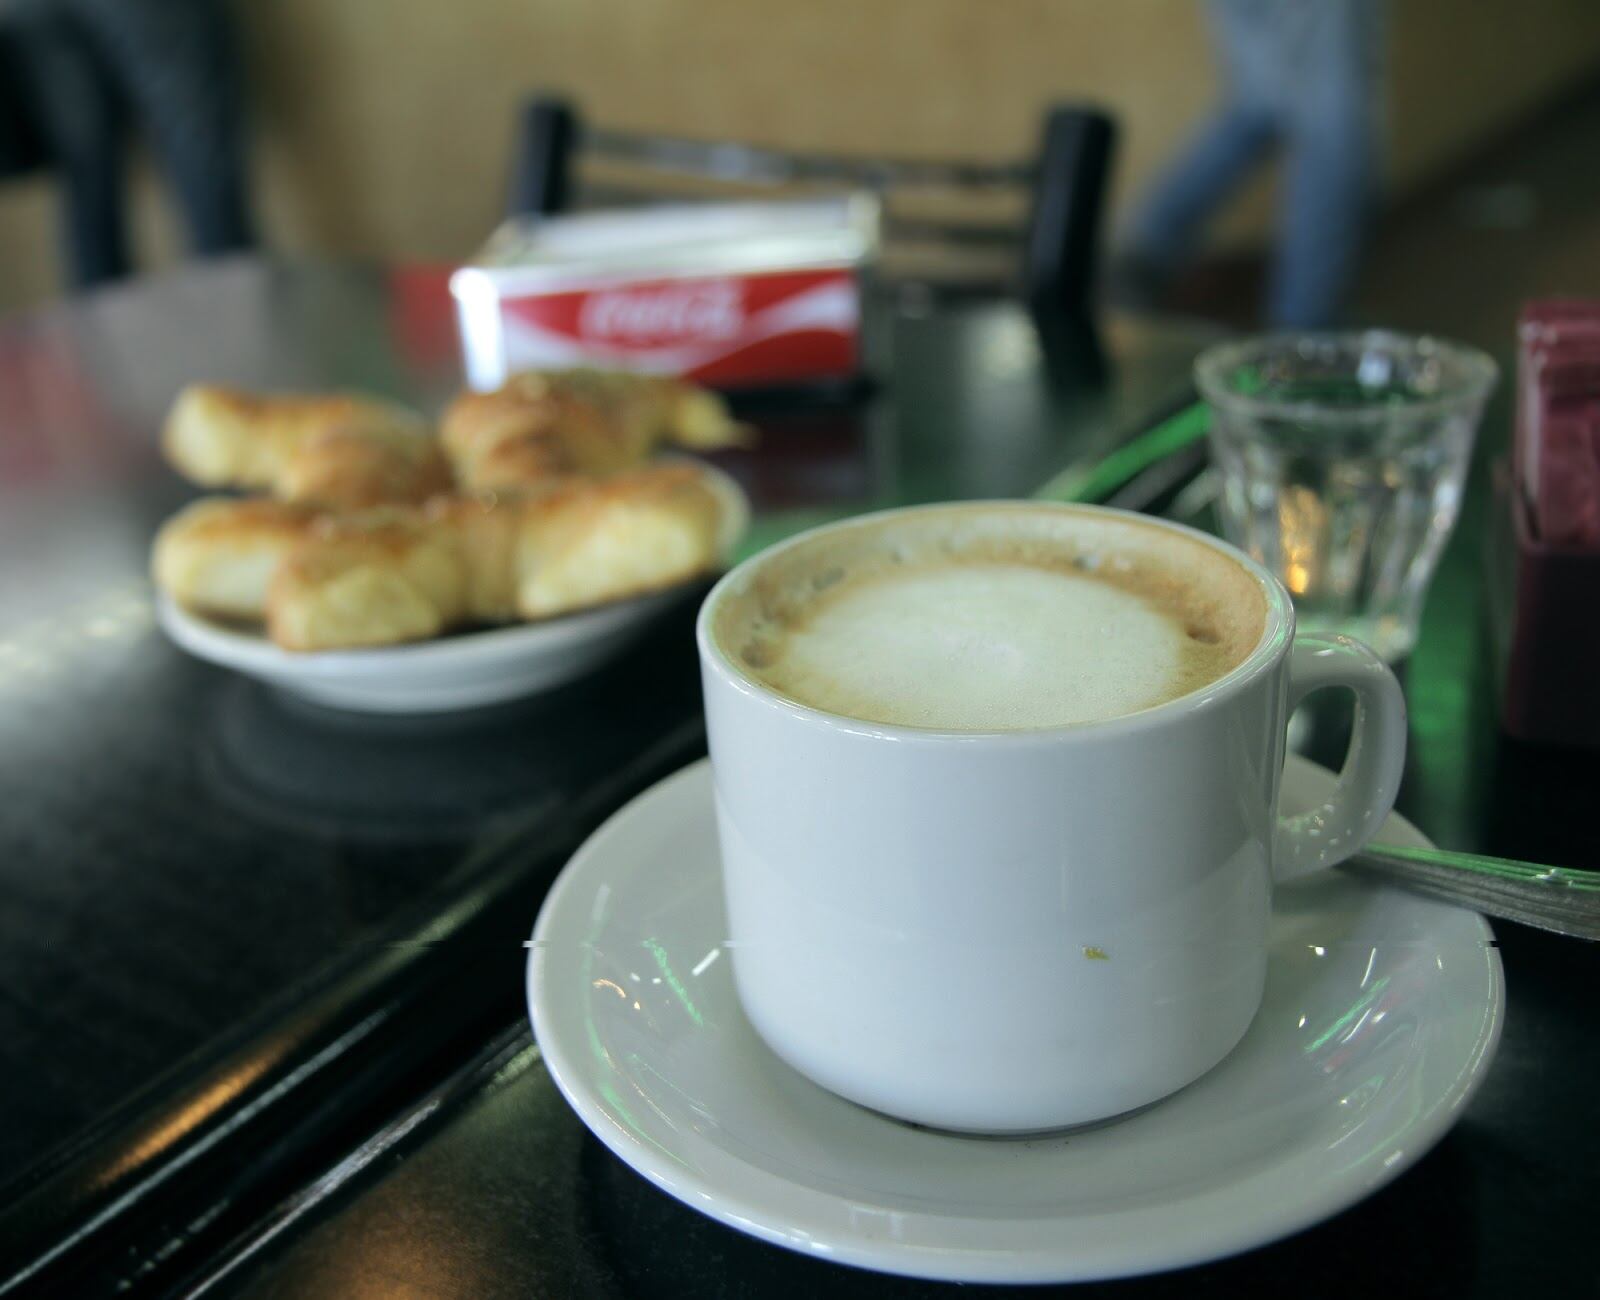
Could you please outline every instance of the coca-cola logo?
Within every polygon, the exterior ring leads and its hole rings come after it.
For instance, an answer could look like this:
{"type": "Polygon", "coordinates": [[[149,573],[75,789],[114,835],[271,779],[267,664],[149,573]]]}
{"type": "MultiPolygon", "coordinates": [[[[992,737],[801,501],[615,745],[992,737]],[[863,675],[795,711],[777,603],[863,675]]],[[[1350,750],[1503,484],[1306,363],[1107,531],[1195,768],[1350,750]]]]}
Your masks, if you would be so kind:
{"type": "Polygon", "coordinates": [[[659,288],[602,290],[591,293],[581,305],[578,322],[579,335],[593,339],[610,339],[637,343],[683,340],[733,339],[740,334],[745,318],[742,283],[725,279],[664,286],[659,288]]]}

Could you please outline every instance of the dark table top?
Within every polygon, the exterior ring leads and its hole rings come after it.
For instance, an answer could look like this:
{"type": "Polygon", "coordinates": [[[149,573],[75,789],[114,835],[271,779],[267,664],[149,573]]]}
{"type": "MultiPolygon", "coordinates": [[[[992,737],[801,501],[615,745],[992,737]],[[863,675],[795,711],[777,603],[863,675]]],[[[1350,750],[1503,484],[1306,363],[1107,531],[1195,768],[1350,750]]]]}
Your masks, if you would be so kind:
{"type": "MultiPolygon", "coordinates": [[[[557,1095],[521,1020],[521,945],[547,884],[582,836],[631,794],[704,751],[689,629],[693,594],[613,669],[521,709],[441,723],[359,722],[301,707],[181,657],[153,630],[142,566],[154,525],[189,493],[155,458],[153,433],[176,388],[197,377],[283,387],[363,386],[434,406],[459,382],[452,327],[436,273],[241,263],[186,273],[0,325],[0,809],[0,1102],[0,1284],[86,1294],[126,1285],[270,1295],[913,1295],[948,1290],[800,1258],[718,1226],[653,1189],[591,1138],[557,1095]]],[[[1386,1287],[1421,1295],[1594,1294],[1600,1273],[1585,1230],[1600,1157],[1591,1101],[1600,1055],[1582,1000],[1598,969],[1591,948],[1502,926],[1510,1011],[1499,1059],[1458,1126],[1436,1151],[1391,1186],[1326,1224],[1229,1262],[1097,1288],[1109,1294],[1354,1294],[1386,1287]]],[[[756,498],[756,543],[837,513],[912,500],[1026,493],[1066,463],[1095,458],[1186,396],[1187,364],[1205,332],[1175,323],[1107,322],[1095,356],[1080,330],[1040,333],[1008,304],[948,303],[912,312],[881,303],[883,386],[848,399],[753,402],[761,448],[723,460],[756,498]]],[[[1407,673],[1414,734],[1402,809],[1440,843],[1581,866],[1600,866],[1600,834],[1588,812],[1600,762],[1513,745],[1498,737],[1479,576],[1485,505],[1481,464],[1407,673]]],[[[1486,452],[1505,437],[1503,406],[1484,431],[1486,452]]]]}

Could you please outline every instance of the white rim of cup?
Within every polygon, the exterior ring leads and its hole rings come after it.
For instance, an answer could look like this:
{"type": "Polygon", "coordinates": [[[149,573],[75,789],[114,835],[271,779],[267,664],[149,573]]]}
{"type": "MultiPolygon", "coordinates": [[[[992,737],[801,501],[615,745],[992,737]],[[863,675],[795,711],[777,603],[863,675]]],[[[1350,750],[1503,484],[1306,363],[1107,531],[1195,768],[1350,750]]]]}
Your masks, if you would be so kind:
{"type": "Polygon", "coordinates": [[[751,555],[722,577],[705,598],[696,619],[696,637],[701,659],[739,692],[801,722],[903,742],[980,742],[1023,745],[1130,733],[1158,727],[1175,718],[1207,709],[1233,697],[1287,652],[1294,635],[1295,619],[1291,598],[1281,582],[1256,560],[1210,534],[1186,525],[1123,509],[1087,504],[1015,499],[992,499],[933,503],[881,510],[813,527],[751,555]],[[874,525],[900,516],[949,511],[980,511],[997,507],[1113,516],[1127,522],[1179,534],[1204,545],[1241,566],[1257,580],[1267,604],[1261,637],[1246,657],[1229,672],[1202,687],[1166,702],[1112,718],[1013,730],[943,730],[872,721],[819,709],[782,695],[747,673],[719,646],[710,629],[715,611],[725,594],[763,564],[821,535],[874,525]]]}
{"type": "Polygon", "coordinates": [[[1200,353],[1194,364],[1195,383],[1208,404],[1254,418],[1289,420],[1304,424],[1341,424],[1404,421],[1431,417],[1485,400],[1497,381],[1500,369],[1493,359],[1475,347],[1430,335],[1386,330],[1355,330],[1351,331],[1284,331],[1261,334],[1212,345],[1200,353]],[[1432,354],[1462,367],[1462,381],[1450,391],[1399,406],[1383,403],[1344,405],[1334,408],[1312,402],[1285,400],[1239,392],[1229,386],[1229,377],[1252,356],[1273,347],[1288,349],[1296,345],[1357,349],[1368,347],[1400,347],[1432,354]]]}

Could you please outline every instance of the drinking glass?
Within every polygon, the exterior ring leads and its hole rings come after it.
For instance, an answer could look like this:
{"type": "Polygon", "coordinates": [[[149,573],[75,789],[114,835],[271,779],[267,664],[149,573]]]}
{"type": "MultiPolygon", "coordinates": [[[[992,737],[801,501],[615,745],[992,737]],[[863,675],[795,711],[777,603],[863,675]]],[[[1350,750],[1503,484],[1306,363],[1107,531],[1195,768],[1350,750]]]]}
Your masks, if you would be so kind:
{"type": "Polygon", "coordinates": [[[1459,512],[1475,432],[1498,369],[1486,355],[1469,347],[1424,336],[1369,332],[1269,335],[1213,346],[1196,360],[1197,385],[1211,409],[1210,446],[1222,480],[1221,515],[1226,538],[1274,571],[1292,594],[1300,629],[1344,632],[1365,642],[1392,663],[1413,647],[1427,585],[1459,512]]]}

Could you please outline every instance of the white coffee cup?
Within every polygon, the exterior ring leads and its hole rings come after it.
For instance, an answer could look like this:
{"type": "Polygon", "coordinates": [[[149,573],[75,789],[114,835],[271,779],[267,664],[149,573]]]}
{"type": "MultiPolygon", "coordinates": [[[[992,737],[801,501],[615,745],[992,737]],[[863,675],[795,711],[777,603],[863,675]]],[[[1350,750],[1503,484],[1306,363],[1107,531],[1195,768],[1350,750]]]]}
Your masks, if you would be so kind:
{"type": "MultiPolygon", "coordinates": [[[[1262,1003],[1272,883],[1333,865],[1360,848],[1389,814],[1404,763],[1405,705],[1393,673],[1363,644],[1333,635],[1294,636],[1293,605],[1276,578],[1242,553],[1194,530],[1121,512],[1039,504],[1037,510],[1075,510],[1140,522],[1211,546],[1259,584],[1267,612],[1258,642],[1232,670],[1191,694],[1109,720],[1021,731],[938,731],[866,721],[802,705],[761,681],[715,633],[720,608],[788,554],[864,521],[827,525],[753,557],[728,574],[708,596],[697,624],[733,967],[740,1000],[754,1028],[779,1057],[826,1089],[893,1117],[950,1130],[1011,1134],[1083,1124],[1136,1110],[1207,1073],[1237,1045],[1262,1003]],[[1280,819],[1277,804],[1289,712],[1304,695],[1330,686],[1352,690],[1356,705],[1354,739],[1332,798],[1312,812],[1280,819]]],[[[998,503],[885,512],[869,522],[926,512],[1017,508],[998,503]]]]}

